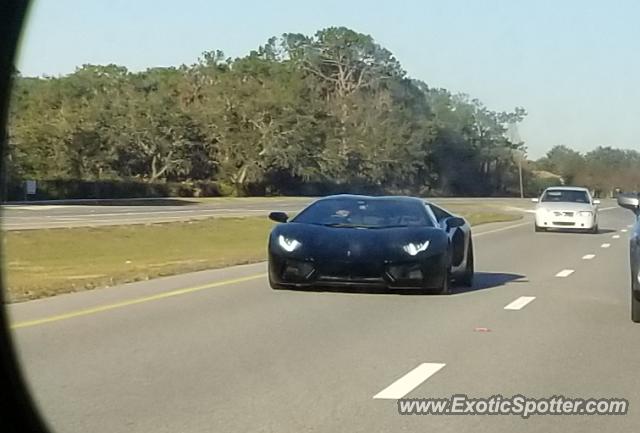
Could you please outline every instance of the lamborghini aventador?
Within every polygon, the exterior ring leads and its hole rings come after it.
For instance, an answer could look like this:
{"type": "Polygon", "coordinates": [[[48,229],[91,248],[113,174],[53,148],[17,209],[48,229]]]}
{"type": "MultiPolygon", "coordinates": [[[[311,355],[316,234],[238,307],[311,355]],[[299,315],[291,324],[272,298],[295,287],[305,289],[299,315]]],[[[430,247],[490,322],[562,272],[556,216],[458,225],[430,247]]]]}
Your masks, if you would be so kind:
{"type": "Polygon", "coordinates": [[[366,287],[388,289],[417,289],[449,294],[451,281],[467,286],[472,285],[474,271],[471,229],[467,221],[435,205],[418,198],[394,196],[380,197],[349,195],[338,195],[322,198],[312,203],[291,220],[282,212],[272,212],[268,217],[279,223],[273,229],[268,240],[269,276],[270,285],[273,289],[316,287],[366,287]]]}

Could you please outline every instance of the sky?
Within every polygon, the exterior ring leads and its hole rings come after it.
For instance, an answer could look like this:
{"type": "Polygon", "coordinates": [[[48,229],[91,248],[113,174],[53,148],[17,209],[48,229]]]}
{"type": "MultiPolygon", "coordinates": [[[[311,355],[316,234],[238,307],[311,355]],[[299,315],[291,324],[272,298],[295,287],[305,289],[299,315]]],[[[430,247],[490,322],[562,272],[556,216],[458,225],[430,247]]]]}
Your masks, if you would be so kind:
{"type": "Polygon", "coordinates": [[[229,57],[242,56],[261,45],[270,37],[289,32],[311,34],[329,26],[345,26],[370,35],[380,44],[393,52],[410,76],[424,81],[432,87],[441,87],[479,99],[492,110],[503,111],[522,105],[529,114],[519,128],[519,134],[526,143],[529,158],[540,158],[554,145],[563,144],[585,153],[600,145],[640,150],[640,52],[640,1],[541,0],[524,2],[511,0],[396,0],[392,2],[324,0],[320,2],[285,0],[262,1],[252,0],[222,2],[201,0],[34,0],[23,35],[17,66],[23,75],[33,76],[66,74],[83,64],[119,64],[135,71],[157,66],[172,66],[194,63],[203,51],[220,49],[229,57]]]}

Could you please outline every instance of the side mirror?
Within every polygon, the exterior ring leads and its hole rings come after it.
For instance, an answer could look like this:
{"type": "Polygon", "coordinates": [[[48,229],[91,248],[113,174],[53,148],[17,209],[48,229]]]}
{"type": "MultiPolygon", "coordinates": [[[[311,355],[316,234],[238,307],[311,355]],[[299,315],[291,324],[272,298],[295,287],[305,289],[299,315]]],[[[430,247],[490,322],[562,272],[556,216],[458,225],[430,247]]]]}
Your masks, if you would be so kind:
{"type": "Polygon", "coordinates": [[[456,228],[456,227],[460,227],[466,224],[466,222],[463,218],[457,217],[450,217],[445,220],[445,225],[447,229],[456,228]]]}
{"type": "Polygon", "coordinates": [[[598,205],[602,202],[598,199],[594,199],[593,202],[593,204],[598,205]]]}
{"type": "Polygon", "coordinates": [[[269,215],[269,219],[276,222],[281,223],[286,223],[288,219],[288,215],[284,212],[271,212],[269,215]]]}
{"type": "Polygon", "coordinates": [[[539,198],[532,198],[531,201],[535,203],[538,203],[539,202],[539,198]]]}
{"type": "Polygon", "coordinates": [[[623,207],[632,211],[637,215],[640,214],[640,199],[638,195],[619,195],[617,199],[619,206],[623,207]]]}

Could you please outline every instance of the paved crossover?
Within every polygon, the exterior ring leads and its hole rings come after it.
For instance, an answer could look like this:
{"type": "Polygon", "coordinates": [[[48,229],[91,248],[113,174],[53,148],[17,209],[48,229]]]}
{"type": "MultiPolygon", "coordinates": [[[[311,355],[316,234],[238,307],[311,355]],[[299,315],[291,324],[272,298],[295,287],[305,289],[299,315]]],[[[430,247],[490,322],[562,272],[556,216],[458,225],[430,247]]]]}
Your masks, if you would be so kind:
{"type": "Polygon", "coordinates": [[[124,205],[74,204],[70,202],[66,204],[57,204],[48,202],[44,204],[9,204],[3,206],[3,230],[27,230],[31,229],[134,224],[191,220],[214,217],[263,215],[274,208],[285,211],[296,211],[312,200],[308,198],[221,198],[198,203],[179,199],[153,200],[147,201],[138,199],[135,205],[124,205]]]}
{"type": "Polygon", "coordinates": [[[612,208],[601,215],[602,234],[534,233],[531,216],[520,222],[478,227],[475,231],[477,281],[474,289],[449,296],[434,296],[364,293],[273,291],[267,287],[264,263],[203,272],[11,305],[16,341],[25,371],[44,415],[58,432],[171,432],[430,432],[596,431],[635,432],[640,424],[640,327],[630,322],[627,230],[633,219],[631,213],[612,208]],[[459,392],[477,397],[523,394],[528,397],[622,397],[630,400],[630,410],[626,416],[534,416],[526,420],[516,416],[399,416],[394,397],[448,397],[459,392]]]}
{"type": "MultiPolygon", "coordinates": [[[[170,199],[136,200],[134,205],[116,205],[76,204],[72,201],[62,204],[47,202],[39,204],[11,204],[3,206],[3,230],[26,230],[31,229],[113,225],[179,221],[226,216],[243,216],[264,215],[273,210],[296,212],[315,199],[307,197],[285,197],[259,198],[226,198],[206,199],[202,202],[191,202],[186,199],[170,199]]],[[[444,198],[433,200],[444,205],[478,203],[508,210],[532,209],[533,205],[527,199],[499,198],[488,199],[482,198],[444,198]]]]}

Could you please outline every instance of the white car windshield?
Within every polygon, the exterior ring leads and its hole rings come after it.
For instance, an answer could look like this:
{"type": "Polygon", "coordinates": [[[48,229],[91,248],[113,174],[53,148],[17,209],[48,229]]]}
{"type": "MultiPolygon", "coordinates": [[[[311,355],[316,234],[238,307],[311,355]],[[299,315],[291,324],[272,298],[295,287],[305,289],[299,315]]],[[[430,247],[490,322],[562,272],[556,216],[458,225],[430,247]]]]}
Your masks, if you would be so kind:
{"type": "Polygon", "coordinates": [[[541,201],[544,202],[561,202],[584,203],[590,203],[589,197],[586,191],[576,190],[547,190],[544,194],[541,201]]]}

